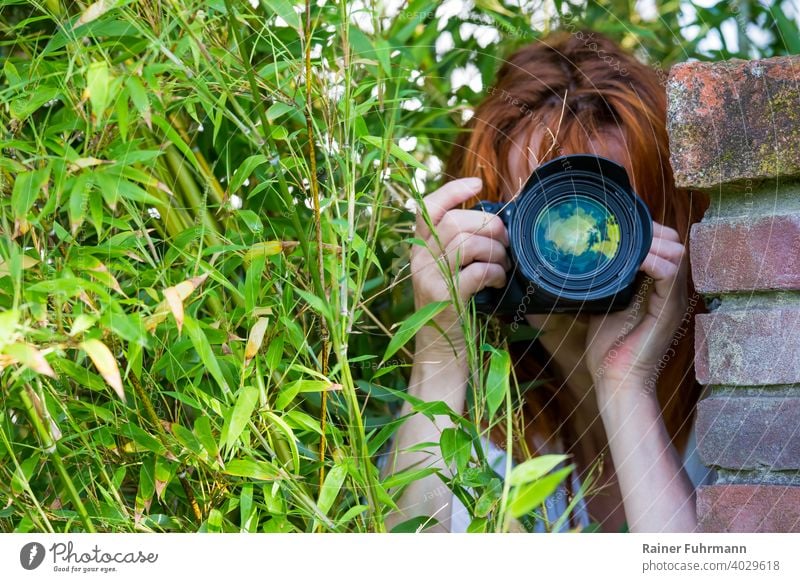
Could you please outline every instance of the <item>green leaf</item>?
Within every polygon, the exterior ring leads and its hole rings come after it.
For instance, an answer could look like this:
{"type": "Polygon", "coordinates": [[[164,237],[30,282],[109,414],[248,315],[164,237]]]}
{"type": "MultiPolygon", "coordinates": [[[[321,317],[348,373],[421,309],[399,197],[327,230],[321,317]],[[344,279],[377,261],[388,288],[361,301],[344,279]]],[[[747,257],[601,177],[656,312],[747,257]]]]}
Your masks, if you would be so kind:
{"type": "Polygon", "coordinates": [[[486,379],[486,400],[490,418],[494,416],[502,403],[504,398],[509,390],[510,364],[510,356],[507,351],[499,350],[493,350],[491,354],[489,368],[486,379]]]}
{"type": "Polygon", "coordinates": [[[232,194],[236,194],[243,184],[257,167],[269,161],[266,155],[258,154],[249,157],[239,166],[231,179],[228,192],[232,194]]]}
{"type": "Polygon", "coordinates": [[[440,442],[440,446],[444,461],[449,464],[455,461],[456,467],[459,472],[465,469],[471,455],[471,439],[467,433],[457,428],[445,428],[441,433],[440,442]]]}
{"type": "Polygon", "coordinates": [[[270,411],[265,411],[264,416],[279,432],[283,434],[284,438],[290,449],[292,457],[292,465],[291,467],[295,473],[298,473],[300,469],[299,451],[294,433],[285,421],[279,416],[270,411]]]}
{"type": "Polygon", "coordinates": [[[148,455],[142,463],[139,475],[139,484],[136,495],[136,505],[137,513],[142,513],[149,508],[155,489],[155,474],[154,459],[152,455],[148,455]]]}
{"type": "Polygon", "coordinates": [[[522,486],[516,490],[508,507],[508,511],[513,517],[518,518],[526,514],[536,507],[542,504],[558,487],[571,472],[574,468],[573,464],[556,472],[546,476],[532,483],[522,486]]]}
{"type": "Polygon", "coordinates": [[[94,117],[96,123],[102,119],[109,101],[110,85],[111,78],[108,64],[104,61],[96,61],[89,64],[87,75],[87,90],[94,117]]]}
{"type": "Polygon", "coordinates": [[[206,416],[199,416],[194,424],[194,433],[199,441],[208,453],[211,459],[216,459],[219,455],[219,450],[217,442],[213,435],[209,418],[206,416]]]}
{"type": "Polygon", "coordinates": [[[273,464],[265,461],[258,461],[238,459],[228,462],[225,467],[224,472],[225,474],[261,480],[273,481],[279,477],[279,471],[273,464]]]}
{"type": "Polygon", "coordinates": [[[329,306],[324,300],[313,294],[298,288],[295,288],[296,292],[304,299],[306,303],[321,315],[329,320],[332,318],[329,306]]]}
{"type": "Polygon", "coordinates": [[[42,189],[49,177],[50,170],[50,166],[48,165],[43,168],[18,174],[14,183],[11,200],[13,210],[15,219],[22,219],[26,217],[42,189]]]}
{"type": "Polygon", "coordinates": [[[385,362],[390,358],[408,342],[414,337],[417,331],[448,306],[450,302],[444,301],[427,304],[416,312],[402,323],[397,331],[390,341],[381,362],[385,362]]]}
{"type": "Polygon", "coordinates": [[[512,486],[520,486],[537,480],[555,468],[560,463],[569,458],[568,455],[553,454],[538,456],[520,463],[513,468],[509,477],[509,484],[512,486]]]}
{"type": "Polygon", "coordinates": [[[226,447],[232,448],[236,443],[251,417],[258,401],[259,397],[259,391],[257,387],[251,386],[244,386],[240,392],[231,414],[229,421],[225,423],[221,432],[221,437],[226,447]]]}
{"type": "Polygon", "coordinates": [[[440,523],[434,517],[424,516],[418,516],[402,522],[396,525],[392,528],[391,533],[415,533],[423,531],[440,523]]]}
{"type": "Polygon", "coordinates": [[[346,465],[336,464],[328,473],[321,488],[317,505],[324,514],[327,514],[335,500],[347,475],[347,469],[346,465]]]}
{"type": "Polygon", "coordinates": [[[291,27],[295,29],[299,29],[301,25],[300,15],[295,10],[293,4],[287,0],[262,0],[262,4],[269,8],[273,13],[280,17],[291,27]]]}
{"type": "Polygon", "coordinates": [[[88,198],[92,183],[90,182],[91,172],[81,172],[72,183],[69,199],[68,208],[71,230],[71,232],[74,236],[83,222],[86,214],[86,208],[88,205],[88,198]]]}
{"type": "Polygon", "coordinates": [[[138,77],[131,75],[126,78],[125,85],[127,87],[132,103],[147,125],[151,126],[151,116],[150,103],[145,89],[138,77]]]}
{"type": "Polygon", "coordinates": [[[157,198],[135,184],[120,177],[106,172],[95,172],[95,179],[98,186],[102,188],[105,194],[109,194],[113,193],[114,200],[119,196],[132,201],[157,206],[161,205],[161,201],[157,198]]]}
{"type": "Polygon", "coordinates": [[[270,122],[287,113],[292,112],[299,111],[294,107],[281,101],[277,101],[271,105],[267,111],[267,117],[270,122]]]}
{"type": "Polygon", "coordinates": [[[184,328],[187,332],[193,345],[206,369],[217,382],[227,395],[231,392],[229,385],[222,372],[222,370],[216,356],[213,351],[206,335],[194,319],[186,315],[184,321],[184,328]]]}
{"type": "Polygon", "coordinates": [[[311,416],[299,410],[289,410],[284,416],[284,417],[289,425],[302,430],[309,430],[321,435],[323,434],[319,422],[311,416]]]}
{"type": "MultiPolygon", "coordinates": [[[[389,145],[388,152],[397,159],[415,168],[423,170],[427,172],[429,169],[410,154],[402,149],[396,144],[392,142],[389,145]]],[[[387,150],[384,138],[375,136],[362,136],[360,139],[368,144],[385,151],[387,150]]]]}
{"type": "Polygon", "coordinates": [[[437,473],[439,469],[432,467],[426,467],[428,468],[419,469],[411,468],[392,474],[384,480],[382,484],[386,489],[394,487],[402,487],[426,477],[429,475],[437,473]]]}

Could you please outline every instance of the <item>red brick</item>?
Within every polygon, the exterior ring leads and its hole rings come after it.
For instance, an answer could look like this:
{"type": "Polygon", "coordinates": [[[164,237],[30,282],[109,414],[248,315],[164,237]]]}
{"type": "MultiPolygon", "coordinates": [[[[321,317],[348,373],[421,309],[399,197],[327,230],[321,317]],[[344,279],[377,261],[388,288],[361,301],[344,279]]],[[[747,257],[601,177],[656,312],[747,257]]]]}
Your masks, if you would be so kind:
{"type": "Polygon", "coordinates": [[[690,245],[692,274],[696,289],[702,293],[775,289],[780,290],[800,290],[800,244],[800,213],[756,218],[736,218],[694,224],[691,231],[690,245]]]}
{"type": "Polygon", "coordinates": [[[699,456],[705,465],[731,469],[756,469],[785,470],[800,469],[800,398],[776,395],[764,396],[747,396],[715,395],[698,402],[696,430],[699,456]]]}
{"type": "Polygon", "coordinates": [[[739,533],[784,532],[800,532],[800,487],[776,485],[748,484],[730,484],[699,487],[697,493],[697,509],[700,532],[735,532],[739,533]]]}
{"type": "Polygon", "coordinates": [[[668,82],[668,127],[670,138],[671,161],[677,185],[686,188],[710,188],[722,183],[800,174],[800,85],[796,82],[800,71],[800,55],[749,61],[737,59],[719,62],[689,62],[672,66],[668,82]]]}
{"type": "Polygon", "coordinates": [[[718,310],[708,314],[697,314],[696,321],[695,347],[696,351],[695,363],[697,379],[701,384],[758,385],[800,383],[800,308],[755,308],[747,310],[718,310]]]}

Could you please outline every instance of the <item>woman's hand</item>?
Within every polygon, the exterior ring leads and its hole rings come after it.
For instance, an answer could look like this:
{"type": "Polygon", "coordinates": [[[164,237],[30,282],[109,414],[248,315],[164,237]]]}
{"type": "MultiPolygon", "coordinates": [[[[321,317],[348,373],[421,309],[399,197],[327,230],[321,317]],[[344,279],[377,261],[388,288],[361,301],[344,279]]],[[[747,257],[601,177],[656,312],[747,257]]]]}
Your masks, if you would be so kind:
{"type": "Polygon", "coordinates": [[[604,386],[634,385],[643,386],[648,379],[653,380],[660,359],[668,352],[668,348],[674,334],[684,317],[688,305],[687,290],[687,262],[685,249],[675,230],[654,222],[654,236],[650,250],[640,269],[649,275],[637,291],[629,307],[622,311],[590,316],[587,337],[586,361],[598,391],[604,386]]]}
{"type": "MultiPolygon", "coordinates": [[[[453,274],[457,292],[462,301],[468,300],[472,295],[486,287],[503,287],[506,283],[506,271],[511,267],[506,250],[508,239],[506,228],[498,216],[481,211],[459,209],[458,206],[481,191],[482,181],[478,178],[463,178],[449,182],[422,199],[435,232],[430,231],[420,208],[417,213],[416,236],[425,242],[425,246],[413,245],[411,252],[411,268],[415,305],[418,309],[432,302],[452,300],[448,282],[449,274],[453,274]]],[[[455,306],[449,306],[435,317],[435,321],[447,334],[451,344],[463,346],[464,340],[455,306]]],[[[437,332],[426,326],[418,332],[427,348],[448,345],[446,341],[434,337],[437,332]]]]}

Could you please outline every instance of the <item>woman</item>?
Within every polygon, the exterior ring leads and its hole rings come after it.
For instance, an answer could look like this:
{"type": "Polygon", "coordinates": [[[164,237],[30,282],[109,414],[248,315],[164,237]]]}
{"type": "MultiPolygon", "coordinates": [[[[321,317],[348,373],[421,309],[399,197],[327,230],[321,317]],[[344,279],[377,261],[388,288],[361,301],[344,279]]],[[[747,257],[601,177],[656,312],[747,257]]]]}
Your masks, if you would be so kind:
{"type": "MultiPolygon", "coordinates": [[[[509,266],[507,232],[499,217],[468,209],[479,200],[511,200],[534,168],[555,157],[579,152],[600,155],[621,163],[653,216],[654,242],[640,270],[648,276],[628,310],[603,315],[569,314],[525,315],[528,324],[542,331],[532,344],[511,347],[517,380],[538,379],[546,383],[524,393],[522,442],[511,453],[517,461],[524,460],[527,449],[532,455],[566,451],[577,466],[572,485],[578,484],[594,461],[600,460],[603,470],[598,484],[605,493],[589,497],[583,509],[605,531],[678,531],[693,531],[696,526],[694,488],[706,475],[687,475],[698,465],[693,445],[692,420],[700,389],[693,372],[693,315],[704,307],[692,292],[685,247],[690,225],[700,219],[708,201],[675,188],[669,163],[665,91],[656,73],[601,34],[556,32],[516,52],[501,67],[495,84],[468,124],[468,129],[456,143],[446,171],[447,183],[423,199],[438,241],[419,212],[415,235],[427,244],[412,248],[411,267],[416,307],[452,298],[438,262],[445,261],[463,303],[484,287],[504,287],[509,266]]],[[[466,346],[458,311],[452,304],[434,319],[440,329],[427,325],[417,333],[409,393],[424,400],[443,400],[455,411],[464,411],[467,382],[466,346]]],[[[417,515],[433,515],[440,524],[428,531],[464,531],[466,516],[435,474],[411,484],[397,502],[400,510],[388,516],[389,527],[417,515]]],[[[421,442],[438,442],[441,430],[453,425],[448,417],[436,417],[435,424],[419,413],[405,422],[396,434],[387,469],[395,472],[413,465],[438,467],[450,475],[438,449],[406,451],[421,442]]],[[[501,453],[505,440],[499,428],[491,430],[490,457],[501,453]]]]}

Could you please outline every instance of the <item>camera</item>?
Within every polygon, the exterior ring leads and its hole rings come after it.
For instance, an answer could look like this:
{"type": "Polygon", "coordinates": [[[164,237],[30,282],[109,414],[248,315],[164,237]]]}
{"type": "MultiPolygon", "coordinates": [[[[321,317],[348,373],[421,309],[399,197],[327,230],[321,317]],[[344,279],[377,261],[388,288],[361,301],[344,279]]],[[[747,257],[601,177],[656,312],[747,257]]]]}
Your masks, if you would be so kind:
{"type": "Polygon", "coordinates": [[[637,273],[651,246],[653,234],[651,216],[645,204],[634,191],[624,167],[606,158],[585,154],[576,154],[558,157],[542,165],[532,173],[517,197],[506,203],[482,201],[471,208],[497,214],[506,226],[509,237],[509,252],[512,266],[504,289],[486,288],[474,295],[475,308],[482,313],[509,314],[568,312],[601,313],[623,310],[631,302],[637,283],[637,273]]]}

